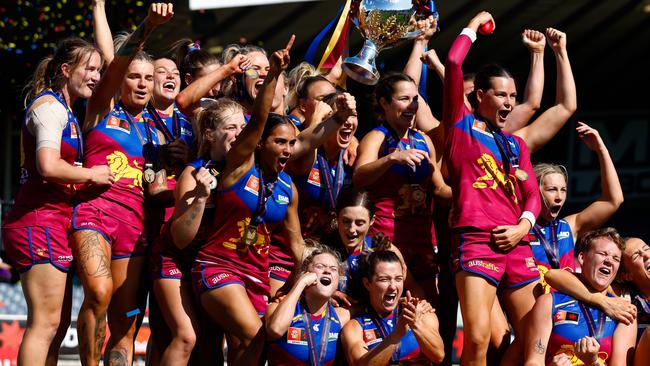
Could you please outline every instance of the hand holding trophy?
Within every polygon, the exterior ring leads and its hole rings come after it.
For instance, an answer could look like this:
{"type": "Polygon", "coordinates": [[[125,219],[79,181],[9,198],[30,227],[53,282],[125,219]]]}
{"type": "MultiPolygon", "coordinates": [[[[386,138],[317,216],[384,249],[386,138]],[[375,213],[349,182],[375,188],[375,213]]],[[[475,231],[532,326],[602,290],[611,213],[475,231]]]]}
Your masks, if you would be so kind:
{"type": "Polygon", "coordinates": [[[381,50],[390,48],[404,41],[415,38],[422,33],[422,29],[418,28],[418,22],[432,16],[437,19],[438,15],[436,11],[428,6],[429,1],[417,0],[354,0],[350,15],[365,41],[362,49],[357,56],[345,58],[342,68],[352,79],[367,85],[375,85],[379,79],[379,73],[375,64],[375,58],[381,50]]]}

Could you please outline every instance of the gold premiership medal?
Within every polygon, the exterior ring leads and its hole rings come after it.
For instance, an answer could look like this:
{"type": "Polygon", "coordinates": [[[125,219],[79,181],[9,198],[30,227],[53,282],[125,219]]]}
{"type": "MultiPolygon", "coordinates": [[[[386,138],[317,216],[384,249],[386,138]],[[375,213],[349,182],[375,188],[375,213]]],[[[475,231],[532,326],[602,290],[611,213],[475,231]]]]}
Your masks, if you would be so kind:
{"type": "Polygon", "coordinates": [[[330,214],[331,221],[330,222],[330,231],[333,232],[337,230],[338,228],[337,218],[336,213],[332,212],[330,214]]]}
{"type": "Polygon", "coordinates": [[[249,248],[247,247],[254,245],[257,241],[258,237],[258,233],[257,231],[258,225],[252,223],[247,226],[242,239],[243,247],[242,245],[240,251],[245,251],[249,248]]]}
{"type": "Polygon", "coordinates": [[[153,183],[155,179],[155,171],[151,168],[147,168],[144,172],[144,181],[148,183],[153,183]]]}
{"type": "Polygon", "coordinates": [[[419,205],[420,204],[424,203],[426,198],[426,195],[424,191],[419,184],[413,184],[411,185],[410,186],[410,195],[412,202],[413,202],[419,205]]]}
{"type": "Polygon", "coordinates": [[[528,173],[525,171],[521,169],[517,168],[515,171],[515,177],[521,181],[526,181],[528,178],[528,173]]]}

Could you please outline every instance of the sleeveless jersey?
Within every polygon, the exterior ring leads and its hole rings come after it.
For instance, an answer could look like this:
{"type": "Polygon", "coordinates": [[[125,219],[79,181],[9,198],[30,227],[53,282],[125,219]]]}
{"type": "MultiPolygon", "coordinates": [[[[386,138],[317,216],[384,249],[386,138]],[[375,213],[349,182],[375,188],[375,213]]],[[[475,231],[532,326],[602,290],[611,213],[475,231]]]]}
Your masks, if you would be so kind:
{"type": "Polygon", "coordinates": [[[332,304],[328,305],[329,319],[326,319],[326,312],[315,318],[312,314],[307,314],[310,318],[309,322],[311,327],[311,337],[307,333],[307,325],[305,321],[303,313],[304,309],[301,302],[297,302],[293,318],[285,335],[271,343],[268,352],[268,362],[270,366],[295,366],[293,365],[306,366],[311,365],[310,354],[312,354],[318,359],[322,353],[323,357],[319,365],[333,365],[336,354],[336,347],[342,326],[332,304]],[[319,351],[322,344],[326,344],[326,350],[319,351]],[[310,338],[313,341],[316,346],[310,343],[310,338]],[[326,321],[329,321],[329,326],[326,326],[326,321]],[[322,337],[327,337],[326,343],[322,337]],[[326,328],[329,328],[325,335],[326,328]]]}
{"type": "Polygon", "coordinates": [[[342,157],[345,152],[345,148],[340,150],[336,161],[332,165],[328,161],[324,150],[322,147],[317,150],[317,156],[308,174],[297,177],[296,183],[300,196],[299,205],[300,221],[303,225],[302,230],[303,235],[308,236],[318,235],[327,232],[331,232],[330,221],[335,217],[330,214],[335,211],[338,194],[344,190],[349,189],[352,185],[352,175],[353,171],[352,167],[344,164],[342,157]],[[314,210],[318,210],[320,215],[324,215],[323,225],[313,224],[309,233],[304,226],[311,218],[307,216],[314,210]]]}
{"type": "Polygon", "coordinates": [[[462,64],[471,46],[471,39],[462,33],[453,43],[446,61],[447,72],[445,79],[443,122],[446,130],[445,153],[449,174],[449,184],[453,191],[453,202],[450,218],[451,228],[474,227],[487,232],[499,225],[512,225],[517,223],[523,211],[528,211],[537,216],[541,208],[541,198],[526,143],[519,137],[500,131],[492,132],[487,121],[469,111],[464,102],[462,80],[462,64]]]}
{"type": "MultiPolygon", "coordinates": [[[[432,167],[426,163],[422,163],[414,169],[406,165],[398,164],[392,166],[368,188],[375,208],[375,223],[371,228],[371,233],[381,232],[390,238],[396,246],[401,247],[409,245],[414,241],[435,245],[435,233],[432,220],[431,195],[431,181],[432,167]]],[[[420,132],[409,129],[408,134],[409,140],[400,140],[390,128],[383,125],[373,129],[382,133],[385,137],[382,149],[379,154],[379,158],[389,154],[396,150],[418,149],[430,153],[426,140],[420,132]]]]}
{"type": "MultiPolygon", "coordinates": [[[[25,116],[21,129],[21,166],[20,189],[16,197],[14,206],[6,218],[4,225],[8,227],[15,225],[52,225],[54,222],[36,222],[36,216],[31,212],[37,209],[42,209],[53,215],[57,214],[56,221],[62,223],[72,215],[72,200],[74,192],[74,185],[49,182],[42,178],[36,167],[36,138],[29,130],[27,126],[27,116],[25,116]]],[[[64,106],[68,113],[68,119],[65,127],[62,132],[62,137],[60,147],[60,158],[73,166],[77,157],[78,149],[83,146],[81,132],[76,118],[61,95],[50,90],[48,90],[34,97],[25,111],[29,111],[35,101],[44,96],[51,96],[64,106]]]]}
{"type": "Polygon", "coordinates": [[[373,242],[372,237],[366,236],[361,246],[353,251],[345,260],[346,264],[345,270],[345,274],[342,278],[339,290],[357,299],[363,293],[364,289],[362,283],[363,274],[360,269],[359,262],[361,256],[373,252],[373,242]]]}
{"type": "MultiPolygon", "coordinates": [[[[384,340],[392,331],[397,321],[396,310],[388,316],[384,318],[380,318],[377,316],[368,314],[367,312],[359,316],[354,319],[362,328],[364,342],[370,351],[384,340]]],[[[428,365],[430,364],[425,355],[421,353],[419,344],[412,330],[408,329],[407,334],[402,338],[395,355],[393,355],[389,364],[393,365],[404,361],[408,361],[412,362],[416,360],[421,360],[420,364],[428,365]]]]}
{"type": "Polygon", "coordinates": [[[550,287],[544,280],[544,274],[551,269],[564,269],[575,273],[576,263],[574,253],[574,242],[571,228],[567,221],[563,219],[557,219],[550,222],[543,227],[536,224],[529,232],[529,240],[540,274],[542,280],[542,284],[545,288],[546,292],[550,291],[550,287]]]}
{"type": "Polygon", "coordinates": [[[143,168],[145,164],[145,150],[147,155],[147,160],[152,162],[156,160],[156,146],[160,146],[157,131],[146,109],[142,113],[142,117],[136,120],[123,109],[120,104],[116,104],[113,110],[96,126],[87,133],[84,166],[89,167],[96,165],[108,164],[115,177],[115,183],[108,188],[84,188],[80,191],[80,195],[84,200],[88,201],[95,197],[100,196],[132,211],[143,219],[144,204],[143,185],[143,168]]]}
{"type": "Polygon", "coordinates": [[[215,212],[214,231],[205,244],[201,248],[197,257],[197,261],[216,264],[224,268],[228,268],[238,273],[253,274],[259,279],[268,283],[268,275],[269,261],[268,257],[270,238],[270,233],[280,226],[285,218],[286,212],[292,196],[291,178],[284,172],[280,172],[277,179],[273,184],[272,195],[266,200],[266,210],[257,229],[257,237],[253,245],[245,246],[243,238],[251,219],[257,208],[261,182],[259,168],[255,165],[231,187],[217,193],[216,204],[220,209],[215,212]]]}
{"type": "Polygon", "coordinates": [[[639,341],[644,332],[650,324],[650,300],[646,299],[640,292],[633,291],[631,297],[632,303],[636,306],[637,310],[637,342],[639,341]]]}
{"type": "Polygon", "coordinates": [[[581,303],[569,296],[565,294],[557,292],[552,292],[553,304],[552,315],[553,329],[549,340],[548,349],[546,355],[546,362],[550,362],[553,356],[559,353],[566,353],[571,359],[572,365],[580,365],[583,363],[574,355],[574,343],[581,338],[588,336],[595,337],[600,345],[600,350],[598,356],[601,361],[606,365],[612,352],[613,335],[618,323],[610,318],[600,311],[581,303]]]}

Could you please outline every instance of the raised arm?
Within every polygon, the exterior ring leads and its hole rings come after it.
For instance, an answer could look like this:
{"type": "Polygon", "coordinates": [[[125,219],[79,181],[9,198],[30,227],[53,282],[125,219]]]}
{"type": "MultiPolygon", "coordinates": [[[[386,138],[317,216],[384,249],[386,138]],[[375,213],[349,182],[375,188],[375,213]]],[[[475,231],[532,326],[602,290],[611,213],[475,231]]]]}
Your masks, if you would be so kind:
{"type": "Polygon", "coordinates": [[[567,294],[576,299],[598,308],[605,312],[609,317],[618,321],[624,324],[629,324],[636,318],[636,307],[627,300],[620,297],[612,297],[606,296],[600,293],[591,293],[583,283],[572,273],[568,271],[559,269],[550,269],[544,276],[544,280],[552,287],[563,293],[567,294]]]}
{"type": "Polygon", "coordinates": [[[107,65],[110,65],[114,57],[114,46],[111,32],[106,15],[105,6],[105,0],[93,0],[92,10],[93,14],[93,26],[96,44],[100,50],[107,65]]]}
{"type": "Polygon", "coordinates": [[[212,180],[211,174],[204,167],[197,170],[193,167],[189,166],[184,170],[179,179],[175,190],[176,202],[174,213],[171,223],[171,234],[174,244],[179,248],[183,249],[193,241],[199,229],[206,204],[210,194],[210,184],[212,180]]]}
{"type": "Polygon", "coordinates": [[[118,49],[113,60],[108,67],[100,81],[96,86],[92,95],[88,100],[84,129],[86,130],[93,127],[109,112],[112,107],[112,101],[126,73],[128,67],[138,50],[142,49],[147,39],[154,29],[168,21],[173,17],[173,5],[170,3],[154,3],[150,6],[148,16],[127,39],[120,49],[118,49]]]}
{"type": "Polygon", "coordinates": [[[568,216],[566,219],[573,231],[574,236],[577,240],[585,233],[601,226],[616,212],[624,200],[623,193],[617,173],[616,169],[607,148],[597,131],[584,123],[580,122],[576,129],[581,139],[590,150],[596,152],[599,161],[601,176],[601,187],[602,193],[601,197],[579,213],[568,216]]]}
{"type": "Polygon", "coordinates": [[[538,118],[529,125],[513,133],[523,138],[526,142],[532,154],[550,141],[573,114],[577,108],[577,101],[576,88],[566,47],[567,43],[566,38],[566,34],[557,30],[550,28],[546,28],[546,34],[549,44],[555,55],[557,68],[556,97],[555,105],[542,113],[538,118]]]}
{"type": "Polygon", "coordinates": [[[430,39],[436,33],[437,27],[437,21],[431,16],[426,19],[426,20],[418,22],[418,28],[422,30],[422,34],[414,39],[411,53],[404,68],[403,73],[411,77],[415,82],[415,84],[419,86],[421,77],[422,67],[422,63],[421,59],[424,53],[430,39]]]}
{"type": "Polygon", "coordinates": [[[343,123],[351,116],[356,116],[356,102],[354,97],[348,93],[343,93],[337,96],[336,105],[336,112],[329,118],[322,123],[313,123],[306,129],[297,136],[297,140],[292,157],[297,159],[313,151],[324,143],[328,139],[331,134],[336,132],[343,123]]]}
{"type": "Polygon", "coordinates": [[[522,41],[526,47],[530,51],[531,61],[530,70],[524,94],[524,99],[522,103],[515,106],[508,117],[508,121],[504,130],[511,133],[525,126],[539,108],[541,103],[544,85],[544,52],[546,41],[544,34],[534,30],[527,29],[522,32],[522,41]]]}
{"type": "Polygon", "coordinates": [[[287,331],[293,318],[297,304],[304,289],[317,283],[318,276],[312,272],[306,272],[301,275],[287,294],[278,302],[274,302],[268,305],[265,313],[267,340],[273,341],[283,336],[287,331]]]}
{"type": "Polygon", "coordinates": [[[525,366],[544,366],[548,343],[552,330],[552,318],[551,320],[553,302],[552,299],[552,294],[545,294],[538,298],[534,306],[529,314],[528,328],[525,335],[524,352],[525,366]]]}
{"type": "Polygon", "coordinates": [[[445,76],[443,94],[443,123],[446,129],[462,117],[465,107],[464,101],[463,76],[462,65],[472,44],[476,39],[476,32],[481,25],[490,21],[494,22],[491,14],[484,11],[479,13],[469,22],[467,26],[456,39],[453,43],[449,51],[445,64],[445,76]]]}
{"type": "Polygon", "coordinates": [[[246,55],[238,54],[230,62],[220,67],[214,71],[194,81],[178,94],[175,100],[180,111],[186,115],[194,118],[200,107],[201,99],[207,95],[212,88],[218,83],[232,75],[241,74],[245,68],[249,66],[249,61],[246,55]]]}
{"type": "Polygon", "coordinates": [[[290,57],[289,53],[295,39],[293,34],[285,48],[274,52],[270,59],[270,69],[262,85],[259,93],[255,100],[252,112],[251,118],[230,149],[227,154],[226,161],[226,166],[223,172],[224,178],[220,181],[221,188],[228,188],[233,184],[251,168],[254,163],[254,154],[256,147],[260,140],[271,108],[279,76],[288,66],[290,62],[290,57]]]}

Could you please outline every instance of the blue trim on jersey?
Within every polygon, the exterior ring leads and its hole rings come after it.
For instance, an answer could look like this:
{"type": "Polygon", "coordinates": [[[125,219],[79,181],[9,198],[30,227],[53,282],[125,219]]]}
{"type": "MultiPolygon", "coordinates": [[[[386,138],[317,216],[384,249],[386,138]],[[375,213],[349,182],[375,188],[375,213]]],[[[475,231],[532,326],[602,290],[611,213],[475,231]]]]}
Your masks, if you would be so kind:
{"type": "MultiPolygon", "coordinates": [[[[459,129],[462,132],[470,136],[470,138],[477,141],[487,149],[495,158],[500,164],[503,164],[503,157],[491,132],[488,125],[489,122],[481,120],[473,114],[466,114],[462,119],[454,124],[454,127],[459,129]]],[[[508,142],[512,153],[518,158],[520,155],[520,148],[517,141],[513,135],[505,134],[503,135],[508,142]]]]}

